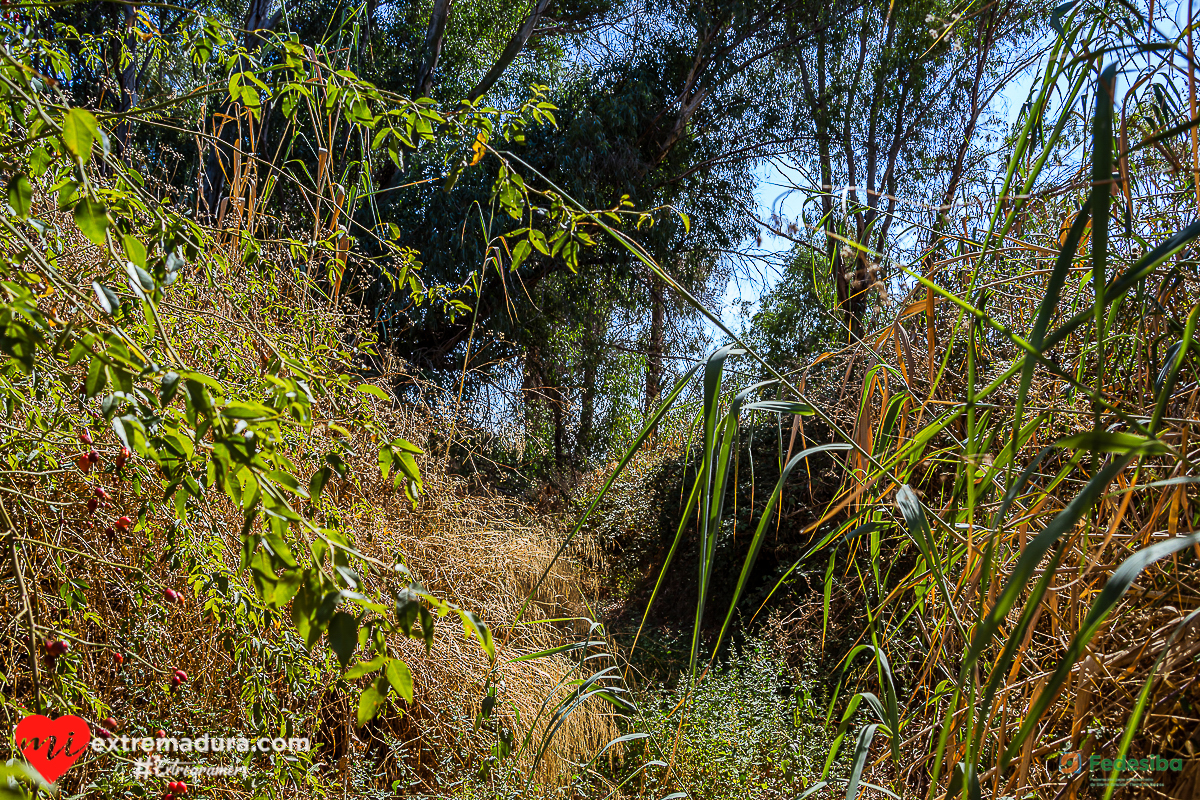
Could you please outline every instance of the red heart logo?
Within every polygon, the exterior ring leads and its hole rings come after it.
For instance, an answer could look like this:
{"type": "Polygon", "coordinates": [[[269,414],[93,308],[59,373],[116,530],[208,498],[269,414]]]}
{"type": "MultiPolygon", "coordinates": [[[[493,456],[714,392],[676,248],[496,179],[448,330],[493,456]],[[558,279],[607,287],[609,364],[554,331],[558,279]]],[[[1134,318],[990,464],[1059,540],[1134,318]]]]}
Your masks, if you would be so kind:
{"type": "Polygon", "coordinates": [[[91,738],[90,728],[85,720],[76,716],[63,716],[53,720],[43,715],[28,715],[16,725],[14,736],[17,746],[27,761],[47,782],[52,784],[75,763],[84,752],[91,738]]]}

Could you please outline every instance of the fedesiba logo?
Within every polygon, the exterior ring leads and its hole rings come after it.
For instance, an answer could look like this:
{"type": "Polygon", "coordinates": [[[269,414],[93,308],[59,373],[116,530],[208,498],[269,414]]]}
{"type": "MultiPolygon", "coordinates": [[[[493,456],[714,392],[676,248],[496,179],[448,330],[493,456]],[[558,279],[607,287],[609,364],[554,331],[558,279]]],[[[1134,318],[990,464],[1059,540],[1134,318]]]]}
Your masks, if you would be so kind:
{"type": "Polygon", "coordinates": [[[1059,757],[1059,764],[1058,769],[1059,773],[1069,777],[1076,775],[1082,770],[1083,764],[1082,751],[1063,752],[1059,757]]]}
{"type": "Polygon", "coordinates": [[[1057,773],[1064,780],[1070,781],[1080,774],[1086,766],[1092,786],[1158,786],[1163,773],[1183,771],[1183,759],[1162,757],[1154,754],[1139,758],[1107,758],[1100,754],[1092,754],[1085,759],[1081,751],[1063,751],[1058,757],[1057,773]]]}

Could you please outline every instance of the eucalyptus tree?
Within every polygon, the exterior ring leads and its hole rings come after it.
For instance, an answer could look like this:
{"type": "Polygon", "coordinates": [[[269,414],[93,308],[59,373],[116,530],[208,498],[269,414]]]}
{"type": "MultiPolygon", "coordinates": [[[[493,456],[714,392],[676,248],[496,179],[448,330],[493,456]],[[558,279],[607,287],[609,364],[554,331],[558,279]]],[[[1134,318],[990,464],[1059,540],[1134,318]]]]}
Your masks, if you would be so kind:
{"type": "Polygon", "coordinates": [[[1048,12],[1038,0],[1007,0],[964,8],[938,0],[898,3],[868,0],[844,12],[822,12],[813,38],[797,53],[798,88],[804,112],[799,118],[807,132],[786,162],[785,173],[797,176],[796,189],[819,200],[819,212],[806,218],[810,227],[820,231],[850,341],[860,338],[871,290],[885,287],[886,277],[871,254],[891,249],[894,222],[902,216],[933,229],[945,228],[964,181],[985,166],[989,151],[980,135],[1003,133],[995,104],[1002,89],[1035,60],[1038,52],[1034,24],[1048,12]]]}

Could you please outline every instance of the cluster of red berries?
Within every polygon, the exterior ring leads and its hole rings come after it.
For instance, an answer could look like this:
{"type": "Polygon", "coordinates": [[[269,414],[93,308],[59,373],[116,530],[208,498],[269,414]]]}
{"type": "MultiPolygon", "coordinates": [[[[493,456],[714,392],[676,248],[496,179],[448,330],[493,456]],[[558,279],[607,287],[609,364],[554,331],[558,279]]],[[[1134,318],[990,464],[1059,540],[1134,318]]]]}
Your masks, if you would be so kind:
{"type": "Polygon", "coordinates": [[[90,472],[93,467],[100,461],[100,454],[94,450],[92,450],[87,453],[82,454],[76,458],[76,464],[79,469],[86,474],[90,472]]]}
{"type": "MultiPolygon", "coordinates": [[[[76,464],[79,469],[86,474],[100,461],[100,454],[93,449],[88,452],[80,455],[76,460],[76,464]]],[[[94,443],[90,434],[86,429],[79,433],[79,439],[81,443],[89,447],[94,443]]]]}
{"type": "MultiPolygon", "coordinates": [[[[113,499],[103,487],[96,487],[92,496],[87,501],[86,505],[89,514],[94,514],[99,508],[108,504],[113,499]]],[[[88,453],[81,454],[76,460],[77,467],[86,474],[90,473],[94,466],[100,462],[101,457],[95,449],[90,449],[88,453]]],[[[116,459],[115,464],[117,470],[122,471],[132,454],[128,447],[122,446],[116,459]]],[[[133,521],[127,516],[121,516],[116,522],[116,530],[129,531],[133,521]]],[[[79,433],[79,441],[90,448],[93,443],[92,437],[86,429],[79,433]]],[[[109,527],[104,531],[111,536],[114,528],[109,527]]]]}
{"type": "Polygon", "coordinates": [[[175,800],[179,797],[188,793],[189,789],[186,783],[182,781],[173,781],[167,784],[167,791],[163,796],[163,800],[175,800]]]}
{"type": "Polygon", "coordinates": [[[64,655],[70,651],[70,646],[67,641],[55,639],[45,641],[45,647],[48,657],[52,660],[60,656],[64,655]]]}
{"type": "Polygon", "coordinates": [[[171,686],[176,688],[188,679],[187,673],[181,669],[175,669],[170,680],[171,686]]]}
{"type": "MultiPolygon", "coordinates": [[[[92,447],[93,440],[88,430],[84,430],[79,433],[79,441],[84,445],[90,448],[88,452],[77,457],[76,464],[81,471],[87,474],[101,461],[101,455],[92,447]]],[[[122,471],[132,454],[128,447],[122,446],[115,461],[115,467],[118,472],[122,471]]]]}
{"type": "Polygon", "coordinates": [[[95,487],[93,497],[89,498],[87,505],[89,513],[93,513],[101,506],[106,504],[111,498],[105,489],[99,487],[95,487]]]}

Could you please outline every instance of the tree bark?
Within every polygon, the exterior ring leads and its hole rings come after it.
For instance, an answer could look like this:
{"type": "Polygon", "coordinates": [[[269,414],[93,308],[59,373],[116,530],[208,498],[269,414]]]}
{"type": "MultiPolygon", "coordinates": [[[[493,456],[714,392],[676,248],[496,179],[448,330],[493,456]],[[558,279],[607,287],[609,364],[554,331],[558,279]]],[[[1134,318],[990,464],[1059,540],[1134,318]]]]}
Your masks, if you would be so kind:
{"type": "Polygon", "coordinates": [[[484,77],[468,95],[468,100],[473,103],[489,91],[507,68],[523,49],[535,31],[537,25],[549,4],[550,0],[539,0],[519,29],[509,41],[494,65],[484,77]]]}
{"type": "MultiPolygon", "coordinates": [[[[119,95],[119,111],[125,115],[138,103],[138,73],[137,46],[138,38],[135,31],[137,15],[137,7],[132,5],[124,5],[124,47],[117,51],[115,69],[118,75],[119,95]],[[123,67],[121,62],[126,56],[129,60],[123,67]]],[[[130,143],[131,131],[131,121],[125,117],[115,131],[116,156],[125,158],[130,143]]]]}
{"type": "MultiPolygon", "coordinates": [[[[651,276],[650,294],[651,314],[651,324],[647,355],[645,412],[648,416],[653,413],[658,404],[661,393],[664,348],[665,286],[657,276],[651,276]]],[[[649,438],[652,444],[657,438],[657,424],[651,429],[649,438]]]]}
{"type": "Polygon", "coordinates": [[[605,317],[596,314],[588,322],[588,330],[584,340],[583,380],[580,401],[580,417],[574,455],[575,465],[582,467],[591,455],[595,444],[595,407],[599,391],[597,385],[599,368],[603,355],[600,350],[603,339],[605,317]]]}
{"type": "Polygon", "coordinates": [[[435,0],[426,37],[423,46],[412,94],[414,98],[427,97],[431,96],[436,68],[443,48],[445,33],[453,0],[435,0]]]}

